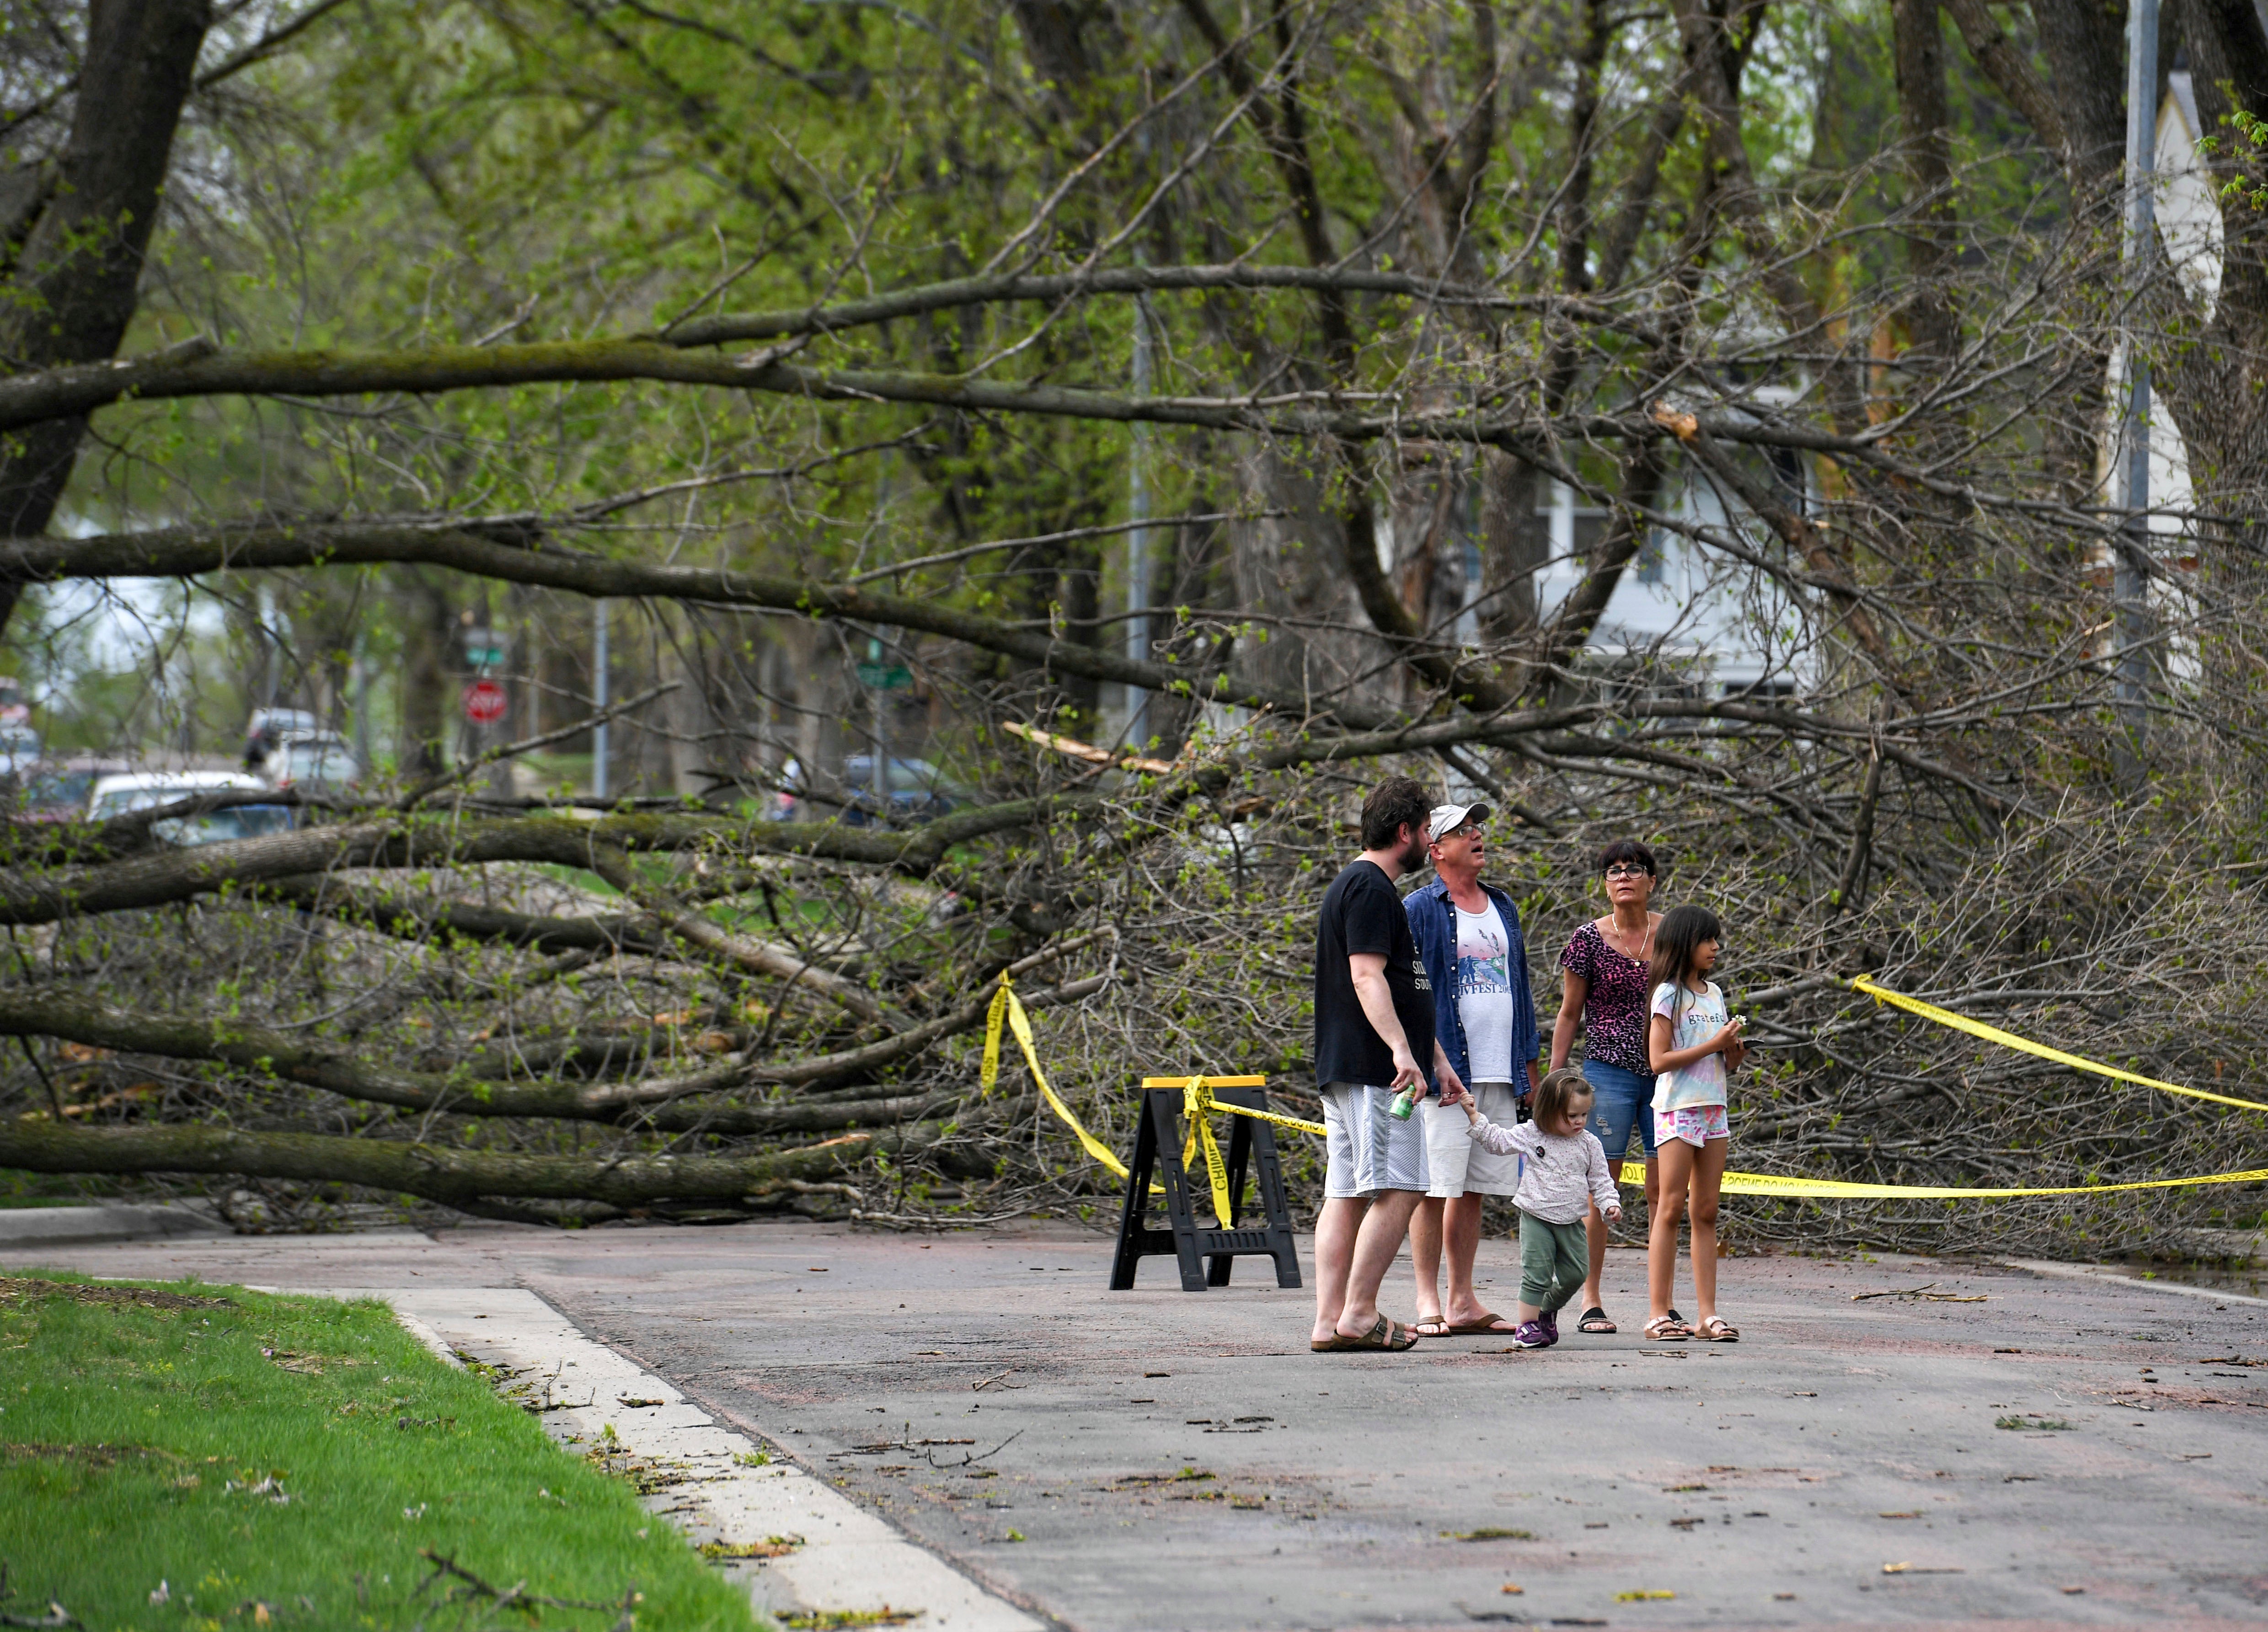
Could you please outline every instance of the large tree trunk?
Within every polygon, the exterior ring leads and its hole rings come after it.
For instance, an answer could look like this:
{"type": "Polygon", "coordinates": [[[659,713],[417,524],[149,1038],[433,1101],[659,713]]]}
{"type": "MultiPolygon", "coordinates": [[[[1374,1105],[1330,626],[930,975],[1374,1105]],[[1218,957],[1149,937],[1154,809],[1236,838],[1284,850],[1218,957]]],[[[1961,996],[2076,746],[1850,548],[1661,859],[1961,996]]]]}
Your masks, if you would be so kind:
{"type": "Polygon", "coordinates": [[[1907,311],[1912,349],[1943,367],[1954,355],[1957,335],[1947,282],[1956,252],[1952,200],[1951,135],[1939,0],[1896,0],[1892,8],[1895,67],[1909,182],[1908,261],[1917,287],[1907,311]]]}
{"type": "Polygon", "coordinates": [[[2068,159],[2075,194],[2117,180],[2123,160],[2124,133],[2124,7],[2106,5],[2099,0],[2033,0],[2032,5],[2041,50],[2049,63],[2053,89],[2069,143],[2068,159]]]}
{"type": "Polygon", "coordinates": [[[1245,485],[1265,509],[1286,513],[1228,524],[1236,605],[1301,621],[1307,627],[1267,629],[1263,639],[1240,641],[1235,670],[1263,690],[1300,698],[1346,687],[1359,676],[1370,675],[1351,694],[1377,709],[1391,709],[1395,679],[1376,674],[1382,651],[1376,640],[1362,633],[1362,606],[1341,563],[1346,549],[1344,518],[1315,476],[1272,446],[1252,449],[1241,462],[1245,485]]]}
{"type": "Polygon", "coordinates": [[[1485,644],[1502,644],[1534,631],[1538,614],[1535,574],[1550,557],[1550,522],[1542,502],[1547,491],[1547,479],[1528,464],[1491,448],[1481,452],[1482,628],[1485,644]]]}
{"type": "Polygon", "coordinates": [[[934,1142],[935,1125],[918,1125],[903,1134],[853,1133],[815,1144],[750,1158],[683,1157],[584,1158],[474,1150],[381,1140],[184,1125],[83,1131],[25,1118],[0,1121],[0,1165],[34,1172],[125,1174],[158,1173],[203,1173],[354,1184],[459,1206],[494,1197],[597,1201],[628,1207],[666,1200],[735,1202],[795,1180],[816,1178],[859,1161],[877,1150],[903,1152],[934,1142]]]}
{"type": "MultiPolygon", "coordinates": [[[[208,0],[92,0],[73,124],[53,193],[27,238],[0,312],[0,357],[21,371],[114,357],[136,307],[139,280],[170,162],[171,148],[208,22],[208,0]]],[[[75,417],[30,425],[0,445],[0,530],[19,538],[44,533],[69,481],[87,421],[75,417]]],[[[20,581],[0,580],[0,628],[21,593],[20,581]]]]}

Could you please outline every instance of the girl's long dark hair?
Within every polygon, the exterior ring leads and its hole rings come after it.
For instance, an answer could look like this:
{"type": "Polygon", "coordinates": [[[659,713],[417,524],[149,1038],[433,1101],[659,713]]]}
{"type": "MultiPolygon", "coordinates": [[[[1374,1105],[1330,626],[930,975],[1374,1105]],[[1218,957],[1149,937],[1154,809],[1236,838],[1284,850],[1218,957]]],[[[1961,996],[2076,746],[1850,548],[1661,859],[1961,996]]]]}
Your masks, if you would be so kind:
{"type": "Polygon", "coordinates": [[[1681,1010],[1689,998],[1686,979],[1690,971],[1694,952],[1702,942],[1724,939],[1721,926],[1714,912],[1697,905],[1680,905],[1665,914],[1656,929],[1654,946],[1648,982],[1649,996],[1663,983],[1671,983],[1676,992],[1670,1018],[1674,1034],[1681,1010]]]}

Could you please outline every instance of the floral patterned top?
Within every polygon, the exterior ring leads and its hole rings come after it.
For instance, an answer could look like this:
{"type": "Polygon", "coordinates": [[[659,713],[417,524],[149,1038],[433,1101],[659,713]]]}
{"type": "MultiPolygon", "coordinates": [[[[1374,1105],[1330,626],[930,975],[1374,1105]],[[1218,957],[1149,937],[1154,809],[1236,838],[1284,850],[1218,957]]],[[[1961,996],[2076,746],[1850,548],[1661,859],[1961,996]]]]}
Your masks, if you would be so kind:
{"type": "Polygon", "coordinates": [[[1608,945],[1594,922],[1587,921],[1574,932],[1560,958],[1561,967],[1588,983],[1582,1017],[1585,1056],[1651,1077],[1648,1037],[1649,967],[1608,945]]]}

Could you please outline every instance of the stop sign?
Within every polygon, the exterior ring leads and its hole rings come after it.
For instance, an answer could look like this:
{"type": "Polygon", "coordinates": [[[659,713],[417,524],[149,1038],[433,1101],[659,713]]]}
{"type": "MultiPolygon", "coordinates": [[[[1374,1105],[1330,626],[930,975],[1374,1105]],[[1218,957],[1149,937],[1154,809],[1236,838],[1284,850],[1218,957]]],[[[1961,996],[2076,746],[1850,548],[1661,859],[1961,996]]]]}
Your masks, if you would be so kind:
{"type": "Polygon", "coordinates": [[[480,679],[465,688],[462,702],[463,712],[468,719],[475,724],[488,724],[502,719],[508,711],[509,703],[508,694],[504,687],[493,680],[480,679]]]}

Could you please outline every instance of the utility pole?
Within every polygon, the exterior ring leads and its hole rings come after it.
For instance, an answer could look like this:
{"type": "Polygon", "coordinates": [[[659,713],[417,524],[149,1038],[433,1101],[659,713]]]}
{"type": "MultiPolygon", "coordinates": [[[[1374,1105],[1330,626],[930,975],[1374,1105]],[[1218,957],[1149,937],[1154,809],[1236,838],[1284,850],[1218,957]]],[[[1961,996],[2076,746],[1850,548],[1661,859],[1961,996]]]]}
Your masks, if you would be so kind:
{"type": "MultiPolygon", "coordinates": [[[[1125,651],[1130,660],[1145,663],[1151,658],[1149,619],[1145,609],[1150,605],[1152,532],[1139,525],[1127,534],[1126,557],[1127,606],[1125,651]]],[[[1151,429],[1138,421],[1131,428],[1131,454],[1130,461],[1129,520],[1146,524],[1152,514],[1148,459],[1151,429]]],[[[1138,400],[1151,393],[1154,366],[1152,330],[1145,300],[1138,296],[1135,304],[1131,392],[1138,400]]],[[[1125,686],[1126,740],[1138,753],[1145,751],[1150,736],[1149,692],[1130,682],[1125,686]]]]}
{"type": "Polygon", "coordinates": [[[887,826],[891,813],[888,766],[888,675],[885,651],[879,636],[870,638],[868,644],[869,665],[880,676],[868,688],[872,709],[873,751],[871,783],[875,801],[874,827],[887,826]]]}
{"type": "Polygon", "coordinates": [[[2119,436],[2119,507],[2127,513],[2113,550],[2117,717],[2121,736],[2114,753],[2118,780],[2131,792],[2143,783],[2142,752],[2148,722],[2146,710],[2149,523],[2151,372],[2134,315],[2141,311],[2154,256],[2154,143],[2158,110],[2158,0],[2132,0],[2129,11],[2126,158],[2126,207],[2121,256],[2128,276],[2130,305],[2124,350],[2126,375],[2119,436]]]}
{"type": "MultiPolygon", "coordinates": [[[[594,711],[603,717],[608,703],[609,648],[608,601],[602,598],[594,600],[593,689],[594,711]]],[[[592,793],[594,799],[604,802],[608,797],[609,729],[607,720],[602,717],[593,729],[593,742],[592,793]]]]}
{"type": "Polygon", "coordinates": [[[352,645],[350,662],[351,707],[353,713],[353,751],[359,775],[365,779],[373,776],[369,724],[370,695],[370,667],[364,624],[358,621],[352,645]]]}

